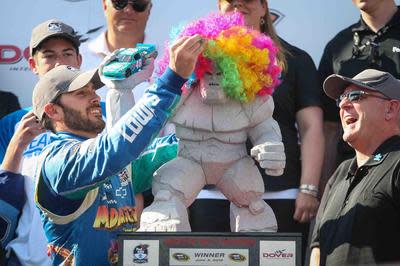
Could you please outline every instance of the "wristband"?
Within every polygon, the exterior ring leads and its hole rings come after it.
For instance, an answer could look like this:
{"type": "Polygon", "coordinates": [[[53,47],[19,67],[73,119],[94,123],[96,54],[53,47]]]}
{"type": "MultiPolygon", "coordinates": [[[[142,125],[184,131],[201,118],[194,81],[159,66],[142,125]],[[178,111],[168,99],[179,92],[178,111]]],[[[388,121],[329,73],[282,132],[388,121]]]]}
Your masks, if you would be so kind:
{"type": "Polygon", "coordinates": [[[301,184],[299,188],[300,189],[312,191],[314,191],[318,193],[318,187],[314,185],[310,184],[301,184]]]}
{"type": "Polygon", "coordinates": [[[299,188],[299,191],[305,194],[311,195],[312,196],[316,198],[318,198],[318,187],[314,185],[310,184],[301,184],[299,188]]]}
{"type": "Polygon", "coordinates": [[[318,198],[318,192],[310,190],[302,189],[298,190],[302,193],[310,195],[316,198],[318,198]]]}

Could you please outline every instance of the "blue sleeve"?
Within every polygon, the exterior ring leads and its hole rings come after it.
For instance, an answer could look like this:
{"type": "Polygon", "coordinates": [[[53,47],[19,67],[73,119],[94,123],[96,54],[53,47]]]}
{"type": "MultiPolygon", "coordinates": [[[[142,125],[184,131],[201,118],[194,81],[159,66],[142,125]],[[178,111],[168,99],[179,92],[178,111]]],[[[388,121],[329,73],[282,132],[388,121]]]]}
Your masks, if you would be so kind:
{"type": "Polygon", "coordinates": [[[42,173],[44,178],[56,193],[67,198],[75,199],[90,190],[100,185],[109,177],[121,170],[140,155],[147,145],[154,139],[165,124],[180,99],[181,88],[186,80],[175,74],[172,70],[168,70],[143,96],[139,102],[123,116],[115,126],[106,134],[84,141],[78,141],[64,140],[51,146],[43,165],[42,173]]]}
{"type": "Polygon", "coordinates": [[[19,217],[25,202],[24,183],[24,178],[22,175],[13,173],[8,171],[0,170],[0,240],[1,246],[5,247],[9,241],[13,239],[15,234],[15,230],[17,226],[19,217]]]}
{"type": "Polygon", "coordinates": [[[32,109],[30,106],[29,108],[21,109],[5,116],[1,119],[0,120],[0,164],[2,163],[6,150],[11,139],[15,132],[15,129],[17,125],[20,121],[22,117],[32,109]]]}

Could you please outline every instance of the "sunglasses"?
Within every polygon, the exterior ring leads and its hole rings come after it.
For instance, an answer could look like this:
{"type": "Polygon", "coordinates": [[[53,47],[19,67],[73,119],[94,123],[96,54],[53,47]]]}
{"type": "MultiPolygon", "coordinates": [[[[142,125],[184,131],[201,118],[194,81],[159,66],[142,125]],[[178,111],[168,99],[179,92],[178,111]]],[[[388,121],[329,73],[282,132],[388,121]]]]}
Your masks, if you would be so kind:
{"type": "Polygon", "coordinates": [[[367,97],[372,97],[386,100],[390,100],[391,99],[383,96],[382,96],[371,94],[364,91],[358,90],[354,90],[356,91],[351,91],[347,93],[342,94],[336,99],[336,103],[339,108],[340,103],[346,98],[351,102],[355,102],[367,97]]]}
{"type": "Polygon", "coordinates": [[[123,10],[128,4],[129,3],[136,12],[144,12],[149,4],[150,2],[151,1],[139,0],[111,0],[113,7],[117,10],[123,10]]]}

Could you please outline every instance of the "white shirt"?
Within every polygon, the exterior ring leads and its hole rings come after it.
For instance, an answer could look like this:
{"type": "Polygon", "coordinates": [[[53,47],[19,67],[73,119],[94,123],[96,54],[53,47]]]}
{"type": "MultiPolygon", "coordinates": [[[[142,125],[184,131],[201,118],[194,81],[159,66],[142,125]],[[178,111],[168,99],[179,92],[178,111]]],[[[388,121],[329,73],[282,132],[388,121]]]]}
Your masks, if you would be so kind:
{"type": "MultiPolygon", "coordinates": [[[[25,150],[21,163],[21,174],[25,176],[24,182],[26,197],[26,201],[23,207],[21,215],[16,230],[17,237],[11,241],[5,249],[13,249],[21,264],[25,266],[41,266],[52,265],[50,259],[47,255],[47,243],[40,217],[39,211],[36,207],[34,200],[35,182],[35,173],[38,162],[39,154],[44,147],[49,143],[50,133],[46,132],[36,137],[31,143],[39,143],[31,153],[29,149],[31,145],[25,150]]],[[[19,123],[15,124],[17,128],[19,123]]]]}

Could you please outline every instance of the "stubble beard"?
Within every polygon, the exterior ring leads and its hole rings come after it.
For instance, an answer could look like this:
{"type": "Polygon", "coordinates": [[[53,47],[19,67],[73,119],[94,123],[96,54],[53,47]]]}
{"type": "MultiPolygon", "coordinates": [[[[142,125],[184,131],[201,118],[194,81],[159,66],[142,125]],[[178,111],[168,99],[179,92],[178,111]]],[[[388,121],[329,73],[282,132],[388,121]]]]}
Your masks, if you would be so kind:
{"type": "MultiPolygon", "coordinates": [[[[93,121],[88,118],[89,117],[83,118],[80,112],[71,108],[62,105],[61,108],[62,107],[64,114],[64,122],[67,127],[74,130],[87,132],[92,133],[97,135],[98,134],[102,132],[105,127],[105,123],[101,118],[97,121],[93,121]]],[[[90,109],[96,107],[101,107],[98,105],[91,105],[93,106],[89,106],[86,110],[88,114],[90,109]]]]}

